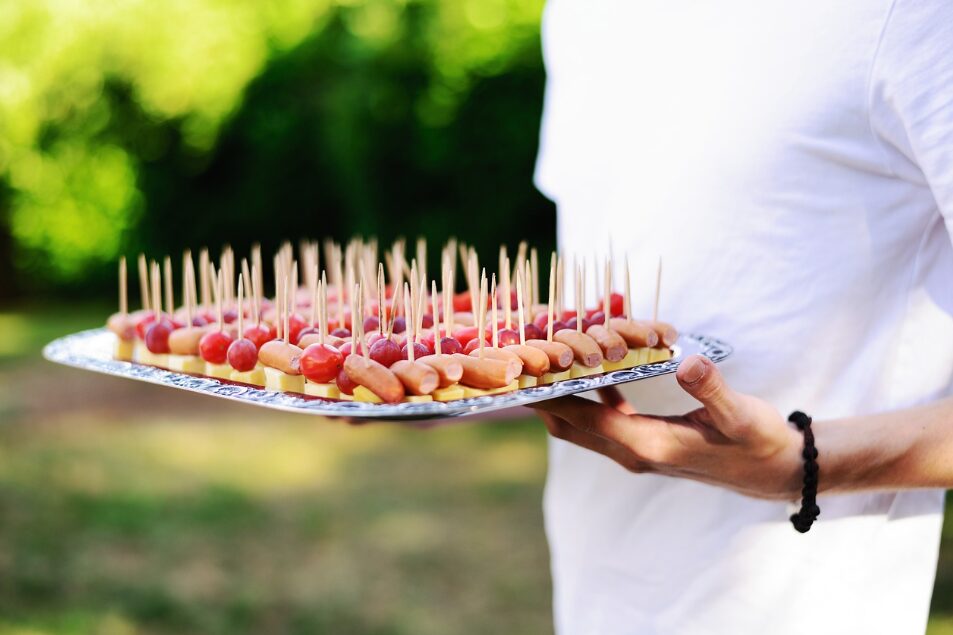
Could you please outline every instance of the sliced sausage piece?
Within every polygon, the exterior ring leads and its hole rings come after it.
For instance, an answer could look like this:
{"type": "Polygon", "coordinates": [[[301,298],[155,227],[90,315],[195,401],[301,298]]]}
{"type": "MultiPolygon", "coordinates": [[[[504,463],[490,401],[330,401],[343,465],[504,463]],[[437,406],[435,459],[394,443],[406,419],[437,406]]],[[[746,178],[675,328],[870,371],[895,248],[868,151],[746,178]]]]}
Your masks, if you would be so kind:
{"type": "Polygon", "coordinates": [[[171,332],[169,338],[169,349],[172,354],[181,355],[199,355],[199,346],[201,338],[209,331],[208,327],[185,327],[171,332]]]}
{"type": "MultiPolygon", "coordinates": [[[[483,355],[484,359],[494,359],[507,362],[516,363],[519,365],[521,374],[523,362],[519,355],[512,351],[499,348],[494,348],[491,346],[485,346],[483,350],[483,355]]],[[[473,357],[479,357],[479,349],[475,349],[469,354],[473,357]]]]}
{"type": "Polygon", "coordinates": [[[659,344],[667,348],[671,348],[676,342],[678,338],[678,331],[670,324],[660,321],[648,321],[647,325],[655,331],[659,339],[659,344]]]}
{"type": "Polygon", "coordinates": [[[616,362],[622,360],[628,352],[628,348],[624,339],[617,333],[601,324],[594,324],[587,329],[586,334],[593,338],[598,344],[601,349],[606,360],[612,362],[616,362]]]}
{"type": "Polygon", "coordinates": [[[540,339],[526,340],[526,345],[540,350],[548,355],[551,369],[558,371],[562,371],[567,369],[572,365],[573,359],[573,351],[568,345],[555,341],[551,342],[547,340],[540,339]]]}
{"type": "Polygon", "coordinates": [[[513,382],[519,375],[521,371],[521,364],[488,358],[481,359],[456,352],[452,357],[461,364],[463,371],[461,383],[475,388],[486,389],[503,388],[513,382]]]}
{"type": "Polygon", "coordinates": [[[502,350],[511,351],[520,357],[523,363],[523,374],[539,377],[548,372],[551,366],[549,356],[541,349],[526,345],[513,344],[506,347],[502,350]]]}
{"type": "Polygon", "coordinates": [[[431,367],[436,371],[439,377],[441,388],[449,386],[460,381],[463,375],[463,368],[461,364],[450,355],[445,354],[439,355],[430,355],[419,359],[418,361],[431,367]]]}
{"type": "Polygon", "coordinates": [[[656,346],[659,341],[659,336],[652,327],[645,323],[624,318],[612,318],[610,321],[610,328],[621,336],[630,348],[651,348],[656,346]]]}
{"type": "Polygon", "coordinates": [[[281,371],[287,374],[294,375],[300,375],[300,359],[304,350],[294,345],[289,344],[281,340],[272,340],[262,345],[259,351],[259,361],[264,365],[281,371]]]}
{"type": "Polygon", "coordinates": [[[351,381],[368,389],[384,401],[388,403],[398,403],[402,401],[405,395],[404,386],[397,376],[386,367],[370,358],[366,358],[361,355],[353,354],[345,358],[344,371],[351,381]]]}
{"type": "Polygon", "coordinates": [[[592,368],[597,366],[602,363],[603,359],[602,351],[596,341],[591,337],[576,330],[568,329],[564,329],[554,334],[554,339],[569,346],[572,350],[576,361],[588,368],[592,368]]]}
{"type": "Polygon", "coordinates": [[[440,381],[439,375],[435,369],[418,361],[399,360],[391,365],[390,370],[394,373],[404,386],[407,392],[414,395],[428,395],[438,388],[440,381]]]}

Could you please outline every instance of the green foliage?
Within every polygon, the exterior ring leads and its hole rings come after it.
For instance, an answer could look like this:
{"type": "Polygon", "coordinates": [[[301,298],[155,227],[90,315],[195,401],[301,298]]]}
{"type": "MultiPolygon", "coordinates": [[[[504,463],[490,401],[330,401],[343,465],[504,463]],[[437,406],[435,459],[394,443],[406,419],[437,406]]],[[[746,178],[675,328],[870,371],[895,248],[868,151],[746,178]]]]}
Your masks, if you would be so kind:
{"type": "Polygon", "coordinates": [[[116,255],[143,249],[153,253],[230,242],[240,248],[257,240],[269,245],[303,235],[373,233],[384,239],[421,233],[440,240],[455,232],[487,250],[538,233],[551,242],[552,209],[530,185],[543,87],[537,30],[542,0],[353,0],[331,3],[320,0],[126,0],[104,3],[93,0],[19,0],[0,4],[0,241],[13,243],[3,258],[26,278],[48,284],[93,285],[109,278],[116,255]]]}

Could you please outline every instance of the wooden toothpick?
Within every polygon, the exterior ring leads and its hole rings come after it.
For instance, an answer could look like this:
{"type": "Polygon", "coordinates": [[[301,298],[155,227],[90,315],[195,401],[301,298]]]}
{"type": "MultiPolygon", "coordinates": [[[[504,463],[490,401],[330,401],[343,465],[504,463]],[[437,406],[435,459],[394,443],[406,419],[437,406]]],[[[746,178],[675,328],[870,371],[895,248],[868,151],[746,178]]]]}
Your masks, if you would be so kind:
{"type": "Polygon", "coordinates": [[[171,258],[167,255],[164,259],[163,263],[164,281],[164,291],[166,311],[171,318],[174,314],[175,310],[174,308],[173,285],[171,258]]]}
{"type": "MultiPolygon", "coordinates": [[[[405,316],[405,320],[407,324],[407,331],[405,331],[408,335],[412,323],[414,323],[412,316],[413,304],[411,297],[411,292],[410,285],[405,282],[404,285],[404,296],[403,300],[405,316]]],[[[408,359],[411,363],[415,361],[414,353],[415,354],[414,348],[415,340],[408,336],[406,339],[406,343],[408,352],[408,359]]]]}
{"type": "Polygon", "coordinates": [[[659,255],[657,270],[655,294],[655,297],[653,309],[653,322],[658,320],[660,296],[660,289],[662,273],[662,259],[659,255]]]}
{"type": "Polygon", "coordinates": [[[145,255],[140,252],[138,259],[138,270],[140,285],[140,298],[143,309],[147,311],[151,310],[151,288],[149,274],[145,255]]]}
{"type": "Polygon", "coordinates": [[[623,312],[626,318],[630,320],[634,318],[632,316],[631,299],[631,289],[630,266],[628,256],[626,253],[624,260],[624,279],[623,302],[623,312]]]}
{"type": "Polygon", "coordinates": [[[492,311],[492,320],[491,324],[492,334],[492,344],[493,348],[499,348],[498,333],[498,318],[497,309],[496,286],[496,274],[492,274],[492,279],[490,292],[492,311]]]}
{"type": "Polygon", "coordinates": [[[128,315],[127,283],[127,266],[125,256],[121,256],[119,263],[119,311],[121,315],[128,315]]]}
{"type": "Polygon", "coordinates": [[[549,284],[549,291],[547,311],[548,322],[547,323],[547,341],[553,342],[553,328],[555,303],[557,260],[554,252],[551,261],[549,284]]]}
{"type": "Polygon", "coordinates": [[[517,302],[518,320],[520,343],[521,345],[525,345],[525,316],[524,312],[523,289],[522,281],[521,277],[517,277],[517,302]]]}
{"type": "Polygon", "coordinates": [[[433,316],[434,349],[437,356],[441,355],[440,315],[438,303],[437,286],[435,279],[431,284],[431,300],[433,316]]]}
{"type": "Polygon", "coordinates": [[[485,271],[483,271],[480,281],[479,303],[478,316],[479,314],[478,325],[478,334],[477,332],[479,351],[478,356],[482,360],[484,355],[485,335],[485,327],[487,291],[486,278],[485,271]]]}
{"type": "Polygon", "coordinates": [[[244,330],[244,287],[243,282],[244,280],[242,272],[238,274],[238,287],[237,291],[238,299],[237,298],[238,306],[237,316],[238,324],[238,339],[243,338],[244,330]]]}
{"type": "Polygon", "coordinates": [[[603,299],[604,326],[608,328],[609,324],[611,308],[610,298],[612,286],[611,285],[611,279],[612,268],[611,257],[606,259],[605,266],[605,273],[603,299]]]}

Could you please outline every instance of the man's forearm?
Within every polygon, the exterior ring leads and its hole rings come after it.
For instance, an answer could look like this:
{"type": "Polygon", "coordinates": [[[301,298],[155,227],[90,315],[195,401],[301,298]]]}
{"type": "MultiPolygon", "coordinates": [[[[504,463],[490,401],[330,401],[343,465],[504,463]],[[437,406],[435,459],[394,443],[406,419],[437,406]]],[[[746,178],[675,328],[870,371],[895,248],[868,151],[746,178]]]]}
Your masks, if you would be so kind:
{"type": "Polygon", "coordinates": [[[820,488],[823,493],[834,493],[876,489],[953,488],[953,399],[946,399],[928,405],[875,415],[817,422],[814,427],[819,452],[820,488]]]}

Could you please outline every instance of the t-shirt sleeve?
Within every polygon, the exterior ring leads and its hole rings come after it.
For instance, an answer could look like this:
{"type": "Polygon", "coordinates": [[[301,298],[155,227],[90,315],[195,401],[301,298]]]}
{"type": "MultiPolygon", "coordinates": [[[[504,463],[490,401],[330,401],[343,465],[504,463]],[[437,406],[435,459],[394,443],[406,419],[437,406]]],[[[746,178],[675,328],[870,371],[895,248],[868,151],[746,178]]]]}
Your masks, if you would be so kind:
{"type": "Polygon", "coordinates": [[[870,79],[870,113],[872,129],[884,146],[887,163],[897,176],[929,187],[953,240],[953,2],[946,0],[897,0],[886,20],[873,63],[870,79]]]}

